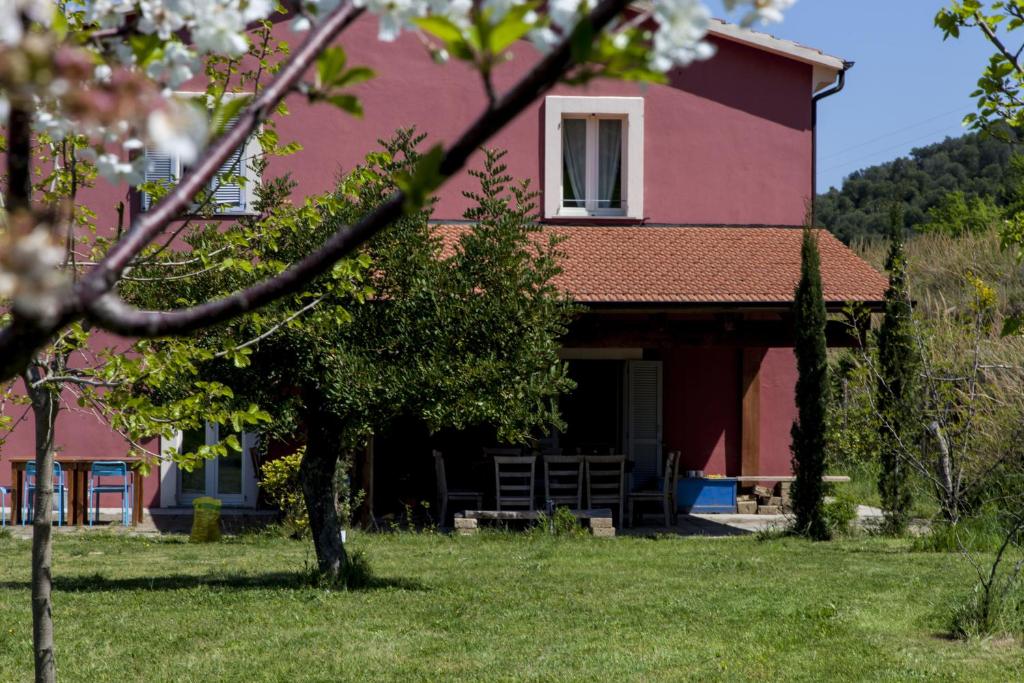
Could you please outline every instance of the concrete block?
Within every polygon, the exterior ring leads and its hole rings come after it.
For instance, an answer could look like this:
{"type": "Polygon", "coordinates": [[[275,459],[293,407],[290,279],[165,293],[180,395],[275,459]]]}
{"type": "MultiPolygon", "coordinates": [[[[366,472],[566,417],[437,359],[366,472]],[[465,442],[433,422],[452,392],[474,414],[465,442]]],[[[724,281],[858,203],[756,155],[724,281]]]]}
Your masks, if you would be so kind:
{"type": "Polygon", "coordinates": [[[777,515],[781,514],[781,506],[765,505],[760,505],[757,509],[757,514],[762,515],[777,515]]]}
{"type": "Polygon", "coordinates": [[[607,538],[615,536],[615,528],[610,526],[606,527],[592,527],[591,530],[593,536],[607,538]]]}
{"type": "Polygon", "coordinates": [[[756,500],[749,500],[745,501],[737,501],[737,513],[742,514],[756,514],[758,510],[758,505],[756,500]]]}
{"type": "Polygon", "coordinates": [[[600,517],[596,518],[591,518],[589,521],[589,525],[591,529],[602,528],[608,528],[613,526],[612,522],[613,522],[612,518],[608,517],[600,517]]]}

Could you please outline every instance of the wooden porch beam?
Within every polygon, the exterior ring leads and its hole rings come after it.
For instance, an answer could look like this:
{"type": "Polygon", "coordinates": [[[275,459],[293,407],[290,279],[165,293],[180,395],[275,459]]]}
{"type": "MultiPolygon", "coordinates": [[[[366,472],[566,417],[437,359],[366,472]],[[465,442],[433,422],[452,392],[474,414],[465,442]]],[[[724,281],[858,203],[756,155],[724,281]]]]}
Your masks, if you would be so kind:
{"type": "Polygon", "coordinates": [[[760,369],[766,350],[762,348],[745,348],[740,351],[741,361],[742,391],[741,398],[741,452],[740,475],[748,475],[755,476],[759,474],[760,451],[760,369]]]}

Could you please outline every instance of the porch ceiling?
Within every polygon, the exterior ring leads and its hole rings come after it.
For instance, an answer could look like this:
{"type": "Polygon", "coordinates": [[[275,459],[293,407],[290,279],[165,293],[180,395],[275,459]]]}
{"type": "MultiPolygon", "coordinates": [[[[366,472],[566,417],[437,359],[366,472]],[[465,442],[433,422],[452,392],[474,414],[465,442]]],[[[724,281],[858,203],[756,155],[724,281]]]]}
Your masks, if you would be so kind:
{"type": "MultiPolygon", "coordinates": [[[[579,303],[610,304],[790,304],[800,273],[801,228],[748,227],[632,226],[558,226],[545,226],[543,234],[556,234],[565,239],[560,246],[564,254],[563,271],[555,283],[579,303]]],[[[881,301],[888,284],[886,278],[825,230],[818,230],[825,298],[832,305],[855,301],[874,305],[881,301]]],[[[449,249],[454,245],[466,225],[437,226],[449,249]]]]}

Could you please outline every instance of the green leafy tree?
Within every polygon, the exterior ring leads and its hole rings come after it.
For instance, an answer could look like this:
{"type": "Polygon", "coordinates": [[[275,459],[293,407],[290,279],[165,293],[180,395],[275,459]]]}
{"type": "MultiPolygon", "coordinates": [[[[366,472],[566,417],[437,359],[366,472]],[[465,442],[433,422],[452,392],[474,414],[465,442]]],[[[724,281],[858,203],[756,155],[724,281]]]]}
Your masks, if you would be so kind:
{"type": "MultiPolygon", "coordinates": [[[[559,341],[575,308],[553,287],[552,278],[559,273],[557,242],[543,237],[534,219],[534,197],[525,184],[514,182],[502,162],[503,153],[487,151],[483,170],[472,172],[481,184],[465,217],[471,224],[444,240],[429,222],[430,206],[408,214],[372,239],[358,254],[296,295],[260,312],[198,334],[193,341],[203,348],[235,348],[238,352],[204,363],[199,372],[231,387],[240,400],[274,407],[274,420],[266,435],[283,440],[305,439],[306,447],[299,472],[320,570],[331,579],[344,580],[347,558],[339,537],[340,523],[334,474],[398,415],[416,417],[432,430],[491,424],[503,441],[524,442],[533,434],[559,424],[557,397],[571,386],[558,355],[559,341]]],[[[201,302],[267,276],[264,267],[296,260],[345,222],[378,206],[422,164],[417,148],[423,137],[404,130],[341,180],[335,192],[294,207],[287,203],[292,184],[285,178],[258,187],[257,216],[226,230],[199,230],[185,238],[192,247],[209,253],[229,244],[240,245],[227,268],[217,268],[175,286],[147,287],[143,281],[122,289],[125,296],[142,305],[201,302]]]]}
{"type": "Polygon", "coordinates": [[[882,418],[879,424],[880,471],[878,484],[885,520],[885,531],[901,535],[907,527],[912,499],[909,484],[910,465],[904,455],[904,449],[913,448],[923,431],[921,420],[921,400],[918,377],[920,366],[912,319],[913,313],[907,281],[907,263],[898,218],[898,211],[894,211],[890,250],[886,264],[891,283],[885,294],[882,323],[877,336],[878,351],[877,410],[882,418]]]}
{"type": "Polygon", "coordinates": [[[792,463],[796,477],[792,491],[795,533],[817,540],[826,540],[831,534],[823,514],[824,486],[822,479],[825,472],[826,452],[826,422],[829,392],[826,335],[827,316],[821,279],[817,232],[809,228],[804,228],[801,252],[801,272],[794,299],[795,351],[798,373],[796,388],[796,401],[798,416],[792,427],[792,463]]]}
{"type": "Polygon", "coordinates": [[[928,209],[926,222],[920,227],[923,232],[933,232],[955,237],[986,232],[998,226],[1003,217],[1003,212],[990,196],[968,196],[961,191],[947,193],[935,206],[928,209]]]}
{"type": "MultiPolygon", "coordinates": [[[[884,238],[889,233],[890,205],[896,201],[902,208],[902,227],[909,232],[924,232],[946,227],[935,223],[930,213],[944,204],[951,193],[962,193],[966,204],[977,196],[980,209],[997,209],[1000,214],[1013,215],[1015,206],[1021,203],[1021,160],[1014,147],[992,136],[972,133],[912,149],[909,155],[854,171],[847,176],[839,188],[832,187],[815,198],[815,220],[845,242],[850,243],[869,237],[884,238]]],[[[1007,134],[1016,140],[1016,132],[1007,129],[1007,134]]]]}

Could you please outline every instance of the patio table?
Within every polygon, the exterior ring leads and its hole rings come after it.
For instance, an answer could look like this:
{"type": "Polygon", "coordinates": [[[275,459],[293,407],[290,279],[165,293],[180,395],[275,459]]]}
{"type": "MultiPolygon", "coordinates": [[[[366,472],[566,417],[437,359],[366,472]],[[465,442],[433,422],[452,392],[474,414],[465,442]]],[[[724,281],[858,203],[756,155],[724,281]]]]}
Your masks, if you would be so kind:
{"type": "MultiPolygon", "coordinates": [[[[80,458],[56,459],[65,473],[66,484],[68,492],[68,524],[82,526],[88,519],[88,481],[91,467],[94,462],[107,462],[115,460],[127,463],[130,470],[134,464],[141,462],[139,458],[124,458],[97,457],[93,458],[80,458]]],[[[35,461],[32,457],[14,457],[9,459],[11,475],[11,518],[14,524],[20,524],[22,502],[25,491],[24,473],[28,462],[35,461]]],[[[137,525],[142,521],[143,511],[143,491],[142,480],[133,469],[131,475],[133,479],[132,525],[137,525]]]]}

